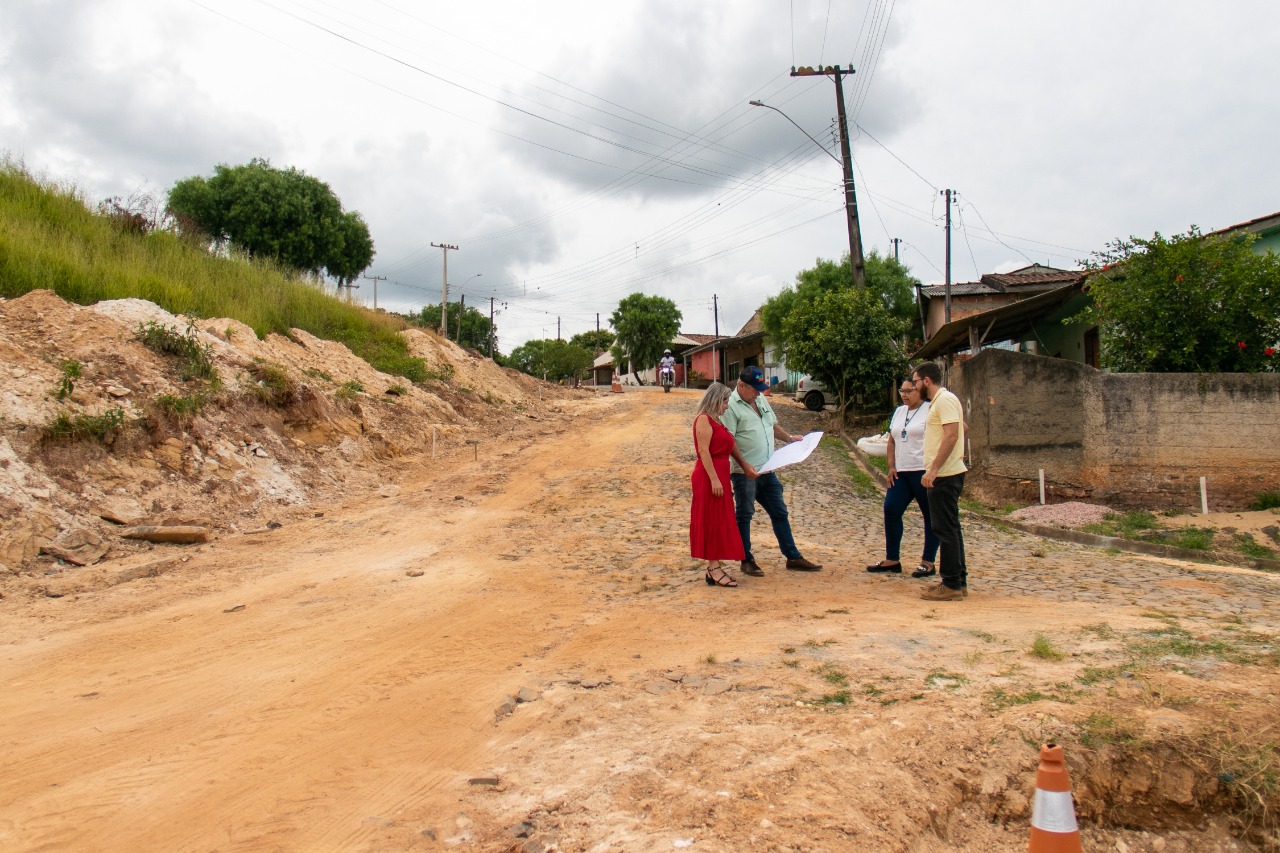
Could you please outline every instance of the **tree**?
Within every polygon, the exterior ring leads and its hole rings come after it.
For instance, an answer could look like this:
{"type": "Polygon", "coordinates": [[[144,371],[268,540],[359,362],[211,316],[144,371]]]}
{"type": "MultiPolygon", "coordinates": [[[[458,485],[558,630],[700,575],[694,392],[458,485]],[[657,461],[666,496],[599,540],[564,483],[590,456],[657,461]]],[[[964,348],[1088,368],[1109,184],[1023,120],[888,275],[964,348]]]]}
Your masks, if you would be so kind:
{"type": "Polygon", "coordinates": [[[836,397],[842,412],[861,400],[864,407],[877,410],[887,398],[886,389],[905,372],[907,359],[896,342],[903,332],[904,322],[891,313],[880,294],[870,287],[859,292],[849,286],[823,293],[795,307],[783,321],[783,333],[789,342],[788,363],[792,368],[808,373],[824,383],[836,397]]]}
{"type": "Polygon", "coordinates": [[[367,269],[374,255],[373,243],[366,224],[357,212],[344,213],[340,202],[327,184],[294,168],[274,169],[267,160],[257,159],[240,166],[217,165],[212,179],[198,176],[178,181],[169,193],[168,209],[184,233],[199,235],[217,245],[230,245],[253,257],[269,258],[286,267],[319,274],[322,269],[342,283],[349,283],[367,269]]]}
{"type": "Polygon", "coordinates": [[[1280,370],[1280,259],[1273,253],[1257,254],[1251,249],[1254,235],[1234,234],[1203,236],[1194,226],[1186,233],[1167,239],[1157,232],[1152,239],[1115,240],[1085,263],[1093,272],[1086,281],[1093,304],[1080,314],[1063,322],[1088,322],[1098,324],[1101,364],[1118,372],[1252,372],[1280,370]]]}
{"type": "MultiPolygon", "coordinates": [[[[766,302],[761,311],[762,328],[774,344],[790,354],[789,343],[784,328],[786,318],[801,305],[812,301],[824,294],[852,287],[848,252],[838,262],[817,258],[814,267],[797,273],[795,287],[787,287],[766,302]]],[[[918,338],[922,336],[915,291],[920,282],[910,275],[909,268],[894,259],[882,257],[874,250],[865,257],[867,289],[876,293],[891,316],[903,322],[906,333],[918,338]]]]}
{"type": "Polygon", "coordinates": [[[570,343],[577,345],[597,353],[607,350],[612,346],[616,338],[613,332],[605,329],[579,333],[570,338],[570,343]]]}
{"type": "Polygon", "coordinates": [[[560,340],[545,339],[530,341],[516,348],[507,359],[507,365],[527,374],[556,381],[565,378],[581,379],[592,366],[594,359],[592,352],[574,343],[560,340]]]}
{"type": "MultiPolygon", "coordinates": [[[[496,334],[496,329],[491,323],[489,317],[478,310],[469,306],[464,309],[460,303],[449,303],[448,312],[449,327],[447,337],[458,342],[461,346],[488,352],[491,336],[496,334]],[[458,332],[458,317],[462,319],[461,335],[458,332]]],[[[408,315],[406,319],[417,326],[435,330],[440,328],[441,314],[439,304],[430,304],[423,307],[419,313],[408,315]]]]}
{"type": "Polygon", "coordinates": [[[662,297],[634,293],[622,300],[611,316],[610,323],[617,335],[611,349],[616,369],[621,373],[621,368],[629,359],[635,370],[656,366],[666,348],[670,347],[673,337],[677,334],[682,317],[681,313],[672,301],[662,297]]]}

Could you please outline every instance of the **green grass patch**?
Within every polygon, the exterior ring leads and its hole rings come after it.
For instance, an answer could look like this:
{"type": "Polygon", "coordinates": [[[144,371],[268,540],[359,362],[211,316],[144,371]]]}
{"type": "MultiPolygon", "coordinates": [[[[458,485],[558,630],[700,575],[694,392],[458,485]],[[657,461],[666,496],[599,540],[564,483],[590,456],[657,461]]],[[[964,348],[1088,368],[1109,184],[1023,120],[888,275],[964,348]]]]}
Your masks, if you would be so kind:
{"type": "Polygon", "coordinates": [[[1250,510],[1257,511],[1263,511],[1271,509],[1280,508],[1280,492],[1274,491],[1265,491],[1258,494],[1250,505],[1250,510]]]}
{"type": "Polygon", "coordinates": [[[61,412],[48,424],[43,427],[42,432],[44,438],[52,441],[81,440],[94,440],[104,443],[125,426],[125,414],[123,409],[116,407],[97,415],[85,414],[72,415],[66,412],[61,412]]]}
{"type": "Polygon", "coordinates": [[[138,340],[153,351],[176,358],[180,364],[180,375],[183,380],[204,380],[216,388],[220,384],[216,369],[212,363],[212,345],[200,343],[193,318],[189,318],[185,332],[179,332],[154,321],[140,324],[136,334],[138,340]]]}
{"type": "Polygon", "coordinates": [[[813,670],[826,681],[842,688],[848,684],[848,676],[832,663],[825,663],[813,670]]]}
{"type": "Polygon", "coordinates": [[[887,476],[888,472],[888,459],[884,456],[868,456],[867,459],[868,463],[873,467],[879,470],[887,476]]]}
{"type": "Polygon", "coordinates": [[[855,494],[859,497],[868,498],[879,495],[879,489],[871,475],[854,462],[848,462],[845,466],[845,473],[852,483],[855,494]]]}
{"type": "Polygon", "coordinates": [[[1047,636],[1041,634],[1036,636],[1030,649],[1030,653],[1034,656],[1047,660],[1063,660],[1067,655],[1056,647],[1047,636]]]}
{"type": "Polygon", "coordinates": [[[198,392],[194,394],[181,396],[166,394],[157,395],[154,399],[155,406],[163,414],[179,422],[188,422],[198,414],[209,402],[209,396],[202,392],[198,392]]]}
{"type": "Polygon", "coordinates": [[[834,705],[843,706],[849,706],[852,702],[852,694],[847,690],[839,690],[829,694],[826,694],[815,700],[814,704],[830,706],[834,705]]]}
{"type": "Polygon", "coordinates": [[[1177,547],[1193,550],[1207,550],[1212,547],[1214,539],[1214,530],[1210,528],[1201,528],[1193,526],[1185,526],[1169,535],[1169,542],[1177,547]]]}
{"type": "Polygon", "coordinates": [[[1275,553],[1273,549],[1257,542],[1251,533],[1243,532],[1235,534],[1235,544],[1237,549],[1247,557],[1264,559],[1273,557],[1275,553]]]}
{"type": "Polygon", "coordinates": [[[426,362],[411,355],[400,331],[408,325],[400,318],[344,303],[294,272],[262,260],[218,257],[170,232],[126,233],[109,216],[94,212],[81,190],[32,177],[21,164],[7,158],[0,160],[0,297],[15,298],[36,289],[49,289],[66,300],[83,306],[110,299],[139,298],[151,301],[174,315],[233,318],[249,325],[260,338],[272,332],[286,335],[295,327],[321,338],[338,341],[381,371],[419,382],[426,380],[426,362]]]}
{"type": "Polygon", "coordinates": [[[925,676],[924,683],[929,687],[953,690],[969,683],[969,678],[963,674],[950,672],[940,669],[933,669],[925,676]]]}
{"type": "Polygon", "coordinates": [[[1107,744],[1135,744],[1141,740],[1141,725],[1137,722],[1102,712],[1094,712],[1080,724],[1080,740],[1083,745],[1094,748],[1107,744]]]}

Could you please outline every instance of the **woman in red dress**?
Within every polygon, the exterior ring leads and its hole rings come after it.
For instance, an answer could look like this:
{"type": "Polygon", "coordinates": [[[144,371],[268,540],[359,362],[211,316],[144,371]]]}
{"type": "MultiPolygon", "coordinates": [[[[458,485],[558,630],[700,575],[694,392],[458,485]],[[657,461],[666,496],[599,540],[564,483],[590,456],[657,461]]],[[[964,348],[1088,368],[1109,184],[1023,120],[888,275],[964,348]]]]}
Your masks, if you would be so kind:
{"type": "Polygon", "coordinates": [[[698,408],[693,425],[697,461],[691,475],[692,499],[690,526],[691,557],[708,560],[705,579],[708,586],[737,587],[737,581],[726,572],[721,564],[722,560],[742,560],[745,556],[737,525],[730,476],[729,457],[733,457],[750,479],[756,477],[756,471],[739,453],[732,435],[718,420],[727,408],[731,390],[717,381],[708,388],[698,408]]]}

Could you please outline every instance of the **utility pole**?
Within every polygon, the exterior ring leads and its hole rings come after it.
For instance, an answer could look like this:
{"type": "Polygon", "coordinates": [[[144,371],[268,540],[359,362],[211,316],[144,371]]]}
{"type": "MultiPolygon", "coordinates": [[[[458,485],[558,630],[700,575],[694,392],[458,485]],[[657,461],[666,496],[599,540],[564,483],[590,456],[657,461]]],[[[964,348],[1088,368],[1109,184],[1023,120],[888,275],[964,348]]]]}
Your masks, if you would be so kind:
{"type": "Polygon", "coordinates": [[[903,241],[899,238],[891,238],[891,241],[894,247],[895,262],[899,262],[899,244],[903,241]]]}
{"type": "Polygon", "coordinates": [[[557,341],[561,341],[561,319],[558,315],[557,320],[557,341]]]}
{"type": "Polygon", "coordinates": [[[447,252],[450,250],[458,250],[457,246],[445,244],[439,244],[432,242],[430,246],[442,249],[443,259],[442,293],[441,312],[441,321],[440,332],[441,336],[447,339],[447,296],[448,292],[447,277],[447,252]]]}
{"type": "Polygon", "coordinates": [[[851,68],[842,69],[839,65],[816,68],[806,66],[792,69],[790,76],[833,76],[837,100],[839,137],[842,159],[846,212],[848,224],[852,276],[855,289],[862,290],[865,286],[865,268],[857,206],[846,112],[842,86],[842,77],[856,72],[851,68]]]}
{"type": "Polygon", "coordinates": [[[714,337],[712,345],[713,371],[713,381],[722,381],[720,375],[720,366],[716,348],[716,342],[719,338],[718,325],[718,296],[713,294],[714,337]]]}
{"type": "Polygon", "coordinates": [[[460,344],[460,336],[463,317],[465,313],[465,293],[462,293],[460,299],[460,308],[458,314],[459,314],[456,326],[456,331],[455,342],[460,344]]]}
{"type": "Polygon", "coordinates": [[[377,302],[377,281],[387,281],[387,277],[383,276],[370,276],[366,275],[362,277],[374,282],[373,287],[374,287],[373,294],[373,307],[376,312],[378,307],[377,302]]]}
{"type": "Polygon", "coordinates": [[[340,283],[336,286],[340,289],[346,289],[346,300],[347,304],[351,304],[352,300],[352,289],[359,289],[359,285],[350,282],[344,284],[340,283]]]}
{"type": "Polygon", "coordinates": [[[946,188],[942,193],[945,197],[946,202],[945,229],[945,274],[944,297],[944,324],[951,322],[951,287],[952,279],[951,272],[952,268],[951,261],[951,207],[954,191],[946,188]]]}

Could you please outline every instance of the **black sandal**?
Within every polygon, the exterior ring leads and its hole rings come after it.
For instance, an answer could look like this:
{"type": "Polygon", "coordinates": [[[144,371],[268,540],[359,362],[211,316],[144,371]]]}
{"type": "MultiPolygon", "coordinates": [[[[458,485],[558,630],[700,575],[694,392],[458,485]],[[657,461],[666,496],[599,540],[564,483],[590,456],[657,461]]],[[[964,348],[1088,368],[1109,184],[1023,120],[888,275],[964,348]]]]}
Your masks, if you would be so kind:
{"type": "Polygon", "coordinates": [[[713,570],[708,570],[705,574],[705,583],[710,586],[733,587],[738,587],[737,581],[725,572],[723,568],[718,566],[713,570]],[[717,578],[713,577],[712,571],[718,571],[721,575],[717,578]]]}
{"type": "Polygon", "coordinates": [[[922,563],[911,573],[911,578],[925,578],[935,576],[937,572],[936,568],[928,566],[922,563]]]}

